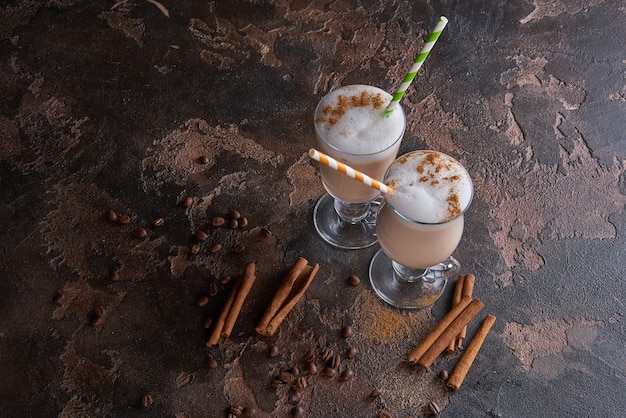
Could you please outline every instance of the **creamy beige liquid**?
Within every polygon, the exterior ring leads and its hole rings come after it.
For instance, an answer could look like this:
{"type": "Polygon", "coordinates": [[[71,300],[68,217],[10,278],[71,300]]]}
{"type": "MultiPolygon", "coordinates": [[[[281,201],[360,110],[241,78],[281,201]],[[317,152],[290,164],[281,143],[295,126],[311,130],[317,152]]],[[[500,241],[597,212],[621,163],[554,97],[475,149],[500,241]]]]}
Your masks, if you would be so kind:
{"type": "MultiPolygon", "coordinates": [[[[384,116],[385,109],[392,96],[377,87],[359,85],[342,87],[328,94],[320,102],[315,113],[315,127],[318,149],[336,159],[376,179],[381,180],[386,170],[396,157],[405,127],[405,119],[403,111],[399,106],[388,118],[384,116]]],[[[321,165],[320,169],[323,185],[331,196],[348,203],[363,203],[374,199],[380,192],[331,168],[321,165]]]]}
{"type": "Polygon", "coordinates": [[[427,268],[435,265],[449,257],[456,248],[462,236],[464,224],[463,212],[470,204],[474,192],[469,175],[462,165],[447,155],[433,151],[415,151],[399,157],[389,168],[385,177],[385,183],[394,188],[393,192],[385,197],[385,203],[377,215],[377,233],[381,247],[390,258],[399,263],[411,268],[427,268]]]}

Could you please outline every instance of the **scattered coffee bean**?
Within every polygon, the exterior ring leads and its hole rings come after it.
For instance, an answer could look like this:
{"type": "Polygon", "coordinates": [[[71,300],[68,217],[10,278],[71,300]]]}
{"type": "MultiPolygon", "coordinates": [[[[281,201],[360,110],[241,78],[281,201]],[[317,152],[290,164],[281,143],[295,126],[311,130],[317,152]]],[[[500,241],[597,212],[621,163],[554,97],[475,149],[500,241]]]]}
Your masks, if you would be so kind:
{"type": "Polygon", "coordinates": [[[224,276],[219,279],[220,284],[225,285],[231,281],[231,276],[227,275],[224,276]]]}
{"type": "Polygon", "coordinates": [[[268,353],[269,357],[273,358],[279,355],[279,348],[275,345],[271,345],[269,348],[268,353]]]}
{"type": "Polygon", "coordinates": [[[101,316],[95,316],[91,319],[90,324],[91,326],[95,328],[100,327],[104,322],[104,318],[101,316]]]}
{"type": "Polygon", "coordinates": [[[314,362],[311,362],[307,363],[307,371],[309,375],[316,375],[318,372],[316,364],[314,362]]]}
{"type": "Polygon", "coordinates": [[[339,367],[341,360],[339,356],[337,355],[335,355],[328,361],[327,365],[332,368],[335,369],[336,369],[339,367]]]}
{"type": "Polygon", "coordinates": [[[244,244],[239,243],[234,247],[232,251],[235,254],[239,254],[246,250],[244,249],[246,248],[244,244]]]}
{"type": "Polygon", "coordinates": [[[211,327],[213,320],[213,318],[211,317],[207,317],[203,322],[203,328],[208,329],[211,327]]]}
{"type": "Polygon", "coordinates": [[[216,282],[212,281],[213,282],[209,283],[208,290],[208,296],[212,297],[217,295],[219,290],[216,282]]]}
{"type": "Polygon", "coordinates": [[[359,286],[361,282],[360,278],[357,275],[353,274],[349,276],[347,280],[348,284],[353,287],[359,286]]]}
{"type": "Polygon", "coordinates": [[[354,375],[354,373],[351,368],[347,368],[341,373],[339,378],[341,382],[346,382],[352,379],[354,375]]]}
{"type": "Polygon", "coordinates": [[[211,357],[207,359],[207,366],[209,369],[213,369],[217,367],[217,361],[213,358],[211,357]]]}
{"type": "Polygon", "coordinates": [[[329,367],[325,367],[322,373],[325,377],[330,378],[334,378],[332,377],[336,376],[337,372],[334,368],[329,367]]]}
{"type": "Polygon", "coordinates": [[[439,373],[439,378],[444,381],[446,381],[448,379],[449,375],[448,371],[444,369],[441,369],[439,373]]]}
{"type": "Polygon", "coordinates": [[[55,304],[61,304],[64,302],[66,298],[65,294],[58,292],[55,296],[53,300],[55,304]]]}
{"type": "Polygon", "coordinates": [[[209,302],[209,298],[205,295],[204,295],[197,299],[196,304],[198,307],[202,307],[206,306],[209,302]]]}
{"type": "Polygon", "coordinates": [[[151,395],[149,394],[144,394],[141,399],[141,403],[144,408],[147,408],[152,405],[153,401],[153,399],[151,395]]]}
{"type": "Polygon", "coordinates": [[[119,270],[115,269],[116,270],[111,271],[110,276],[110,280],[115,281],[119,281],[120,279],[120,277],[119,270]]]}
{"type": "Polygon", "coordinates": [[[349,326],[344,326],[342,329],[342,336],[343,338],[347,338],[351,337],[353,333],[352,328],[352,327],[348,325],[349,326]]]}
{"type": "Polygon", "coordinates": [[[237,405],[231,405],[230,409],[230,413],[236,416],[242,415],[243,409],[241,406],[237,405]]]}
{"type": "Polygon", "coordinates": [[[310,351],[304,355],[302,361],[306,363],[313,362],[315,359],[315,353],[314,351],[310,351]]]}
{"type": "Polygon", "coordinates": [[[298,367],[295,365],[289,369],[289,372],[295,376],[299,376],[300,375],[300,371],[298,367]]]}
{"type": "Polygon", "coordinates": [[[296,382],[294,386],[294,389],[299,392],[300,391],[304,390],[308,385],[308,383],[305,377],[303,376],[299,376],[296,380],[296,382]]]}
{"type": "Polygon", "coordinates": [[[226,222],[225,218],[220,216],[217,216],[212,218],[211,223],[212,226],[217,227],[223,226],[226,222]]]}
{"type": "Polygon", "coordinates": [[[305,411],[303,407],[299,405],[292,409],[291,414],[294,418],[301,418],[305,417],[305,411]]]}
{"type": "Polygon", "coordinates": [[[94,308],[94,315],[98,317],[102,317],[105,315],[106,311],[104,307],[105,306],[99,305],[94,308]]]}
{"type": "Polygon", "coordinates": [[[221,251],[222,249],[222,245],[218,243],[211,245],[208,250],[211,254],[215,254],[221,251]]]}
{"type": "Polygon", "coordinates": [[[129,215],[125,214],[121,214],[118,218],[118,222],[121,224],[129,224],[131,220],[129,215]]]}
{"type": "Polygon", "coordinates": [[[323,352],[322,350],[321,359],[324,361],[328,361],[334,354],[332,349],[328,348],[324,348],[323,352]]]}
{"type": "Polygon", "coordinates": [[[108,220],[112,222],[116,221],[118,218],[118,217],[115,211],[111,210],[109,210],[105,215],[108,220]]]}
{"type": "Polygon", "coordinates": [[[190,384],[193,380],[193,375],[189,373],[183,371],[178,375],[176,379],[176,383],[178,387],[182,387],[187,385],[190,384]]]}
{"type": "Polygon", "coordinates": [[[207,164],[209,163],[209,159],[208,157],[203,155],[204,156],[200,156],[197,161],[198,161],[199,164],[207,164]]]}
{"type": "Polygon", "coordinates": [[[431,415],[438,415],[441,411],[441,410],[437,403],[431,401],[428,405],[428,409],[431,415]]]}
{"type": "Polygon", "coordinates": [[[191,247],[190,252],[191,255],[195,255],[199,254],[200,250],[201,250],[201,246],[200,245],[196,243],[191,247]]]}
{"type": "Polygon", "coordinates": [[[138,238],[145,238],[148,234],[146,230],[144,228],[138,227],[135,231],[135,236],[138,238]]]}
{"type": "Polygon", "coordinates": [[[198,241],[206,241],[206,240],[208,237],[208,235],[203,231],[198,231],[195,235],[195,239],[198,241]]]}
{"type": "Polygon", "coordinates": [[[232,229],[237,229],[239,227],[239,223],[238,220],[234,219],[231,219],[229,222],[229,228],[232,229]]]}
{"type": "Polygon", "coordinates": [[[272,388],[276,389],[280,388],[284,386],[284,382],[283,382],[278,379],[274,379],[271,385],[272,387],[272,388]]]}
{"type": "Polygon", "coordinates": [[[184,207],[188,207],[192,206],[193,202],[193,198],[191,196],[187,196],[182,202],[182,206],[184,207]]]}
{"type": "Polygon", "coordinates": [[[349,359],[353,359],[356,357],[357,353],[357,349],[353,347],[350,347],[346,352],[346,357],[349,359]]]}
{"type": "Polygon", "coordinates": [[[238,227],[241,228],[245,228],[247,227],[249,222],[248,221],[247,217],[243,216],[238,219],[238,227]]]}
{"type": "Polygon", "coordinates": [[[269,238],[272,234],[272,233],[268,228],[264,227],[262,229],[261,227],[260,233],[263,238],[269,238]]]}
{"type": "Polygon", "coordinates": [[[278,378],[280,380],[285,383],[291,383],[295,380],[295,376],[292,373],[288,372],[281,372],[278,378]]]}
{"type": "Polygon", "coordinates": [[[161,217],[157,218],[153,221],[153,226],[158,227],[160,227],[164,225],[164,219],[161,217]]]}
{"type": "Polygon", "coordinates": [[[240,212],[237,210],[233,208],[231,209],[230,209],[228,213],[229,217],[235,220],[238,220],[241,216],[240,212]]]}
{"type": "Polygon", "coordinates": [[[382,393],[383,392],[379,389],[373,389],[370,394],[369,396],[372,398],[376,398],[380,396],[382,393]]]}
{"type": "Polygon", "coordinates": [[[392,418],[392,417],[391,413],[385,410],[380,410],[378,414],[378,418],[392,418]]]}

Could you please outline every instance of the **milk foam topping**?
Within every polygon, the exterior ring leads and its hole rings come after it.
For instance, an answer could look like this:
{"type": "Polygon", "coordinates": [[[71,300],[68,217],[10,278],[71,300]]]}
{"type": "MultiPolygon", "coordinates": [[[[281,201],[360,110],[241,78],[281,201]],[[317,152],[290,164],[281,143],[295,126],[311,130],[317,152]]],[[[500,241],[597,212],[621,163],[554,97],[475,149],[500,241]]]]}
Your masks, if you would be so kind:
{"type": "Polygon", "coordinates": [[[385,183],[393,189],[393,193],[384,196],[394,209],[406,217],[422,223],[440,223],[448,221],[462,214],[471,202],[473,194],[473,187],[471,179],[466,169],[457,161],[448,155],[435,151],[413,151],[398,158],[389,168],[385,178],[385,183]]]}
{"type": "Polygon", "coordinates": [[[315,127],[319,135],[331,146],[341,151],[354,154],[369,154],[385,150],[394,144],[403,133],[405,126],[404,115],[402,109],[398,107],[388,117],[383,114],[392,97],[390,94],[376,87],[364,85],[352,85],[342,87],[327,94],[318,105],[315,117],[315,127]]]}

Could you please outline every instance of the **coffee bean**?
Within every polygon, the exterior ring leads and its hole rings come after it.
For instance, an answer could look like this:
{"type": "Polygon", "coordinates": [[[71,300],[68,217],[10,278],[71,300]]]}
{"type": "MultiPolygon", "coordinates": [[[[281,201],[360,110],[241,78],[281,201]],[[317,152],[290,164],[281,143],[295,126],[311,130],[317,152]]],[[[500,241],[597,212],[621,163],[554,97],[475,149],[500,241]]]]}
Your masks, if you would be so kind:
{"type": "Polygon", "coordinates": [[[146,230],[144,228],[138,227],[135,231],[135,236],[138,238],[145,238],[148,234],[146,230]]]}
{"type": "Polygon", "coordinates": [[[212,297],[217,295],[219,290],[216,282],[212,281],[213,282],[209,283],[208,290],[208,296],[212,297]]]}
{"type": "Polygon", "coordinates": [[[208,157],[203,155],[204,156],[200,156],[197,161],[198,161],[199,164],[207,164],[209,163],[209,159],[208,157]]]}
{"type": "Polygon", "coordinates": [[[210,247],[209,247],[208,251],[213,254],[215,254],[221,251],[222,249],[222,245],[218,243],[217,243],[215,244],[214,244],[210,247]]]}
{"type": "Polygon", "coordinates": [[[153,221],[153,226],[158,227],[160,227],[164,225],[164,219],[161,217],[157,218],[153,221]]]}
{"type": "Polygon", "coordinates": [[[385,410],[380,410],[378,414],[378,418],[392,418],[392,417],[391,413],[385,410]]]}
{"type": "Polygon", "coordinates": [[[248,217],[243,216],[238,219],[238,227],[241,228],[245,228],[247,227],[249,222],[247,218],[248,217]]]}
{"type": "Polygon", "coordinates": [[[216,216],[211,219],[211,224],[212,226],[217,227],[223,226],[226,222],[225,218],[224,218],[220,216],[216,216]]]}
{"type": "Polygon", "coordinates": [[[94,308],[94,315],[98,317],[102,317],[105,315],[106,311],[104,307],[104,306],[99,305],[94,308]]]}
{"type": "Polygon", "coordinates": [[[224,276],[219,279],[220,284],[225,285],[230,282],[231,278],[231,276],[227,275],[224,276]]]}
{"type": "Polygon", "coordinates": [[[104,322],[104,318],[101,316],[95,316],[91,319],[90,324],[91,326],[96,328],[101,326],[104,322]]]}
{"type": "Polygon", "coordinates": [[[296,382],[294,386],[294,389],[299,392],[300,391],[304,390],[308,385],[308,383],[305,377],[303,376],[299,376],[296,380],[296,382]]]}
{"type": "Polygon", "coordinates": [[[350,347],[346,352],[346,356],[348,359],[352,359],[356,357],[357,353],[357,349],[353,347],[350,347]]]}
{"type": "Polygon", "coordinates": [[[176,383],[178,387],[182,387],[190,384],[193,380],[193,375],[183,371],[178,375],[176,379],[176,383]]]}
{"type": "Polygon", "coordinates": [[[207,317],[203,322],[203,328],[207,329],[211,327],[213,320],[213,318],[211,317],[207,317]]]}
{"type": "Polygon", "coordinates": [[[196,304],[198,307],[202,307],[206,306],[209,302],[209,298],[206,296],[204,295],[197,299],[196,304]]]}
{"type": "Polygon", "coordinates": [[[193,202],[193,198],[189,196],[187,196],[182,202],[182,206],[184,207],[188,207],[192,206],[193,202]]]}
{"type": "Polygon", "coordinates": [[[292,373],[288,372],[281,372],[278,378],[280,380],[285,383],[290,383],[294,381],[295,380],[295,376],[292,373]]]}
{"type": "Polygon", "coordinates": [[[354,375],[354,372],[349,368],[347,369],[346,369],[341,373],[339,378],[341,382],[346,382],[352,379],[354,375]]]}
{"type": "Polygon", "coordinates": [[[353,333],[352,328],[351,326],[344,326],[342,329],[342,337],[347,338],[351,337],[353,333]]]}
{"type": "Polygon", "coordinates": [[[428,408],[431,415],[438,415],[441,411],[441,410],[437,403],[431,401],[428,405],[428,408]]]}
{"type": "Polygon", "coordinates": [[[234,254],[238,254],[243,253],[241,252],[245,251],[246,246],[240,243],[234,247],[232,251],[234,254]]]}
{"type": "Polygon", "coordinates": [[[322,350],[321,359],[324,361],[328,361],[334,354],[332,349],[328,348],[324,348],[323,352],[322,350]]]}
{"type": "Polygon", "coordinates": [[[380,396],[382,393],[383,392],[379,389],[375,389],[373,390],[372,390],[369,396],[372,398],[376,398],[380,396]]]}
{"type": "Polygon", "coordinates": [[[293,365],[289,370],[289,372],[295,376],[299,376],[300,374],[300,372],[299,368],[295,365],[293,365]]]}
{"type": "Polygon", "coordinates": [[[330,378],[334,378],[332,377],[336,376],[337,372],[334,368],[329,367],[325,367],[322,373],[325,377],[330,378]]]}
{"type": "Polygon", "coordinates": [[[191,255],[195,255],[199,254],[200,250],[201,250],[201,246],[200,245],[196,243],[190,249],[190,253],[191,255]]]}
{"type": "Polygon", "coordinates": [[[348,284],[353,287],[359,286],[361,282],[360,278],[357,275],[353,274],[349,276],[347,280],[348,284]]]}
{"type": "Polygon", "coordinates": [[[131,220],[129,215],[125,214],[121,214],[118,219],[118,222],[121,224],[129,224],[131,220]]]}
{"type": "Polygon", "coordinates": [[[58,292],[53,299],[54,303],[58,304],[62,304],[65,300],[66,298],[64,293],[58,292]]]}
{"type": "Polygon", "coordinates": [[[309,375],[316,375],[318,372],[316,364],[314,362],[311,362],[307,363],[307,371],[309,375]]]}
{"type": "Polygon", "coordinates": [[[239,223],[237,219],[231,219],[229,222],[229,228],[232,229],[237,229],[239,227],[239,223]]]}
{"type": "Polygon", "coordinates": [[[291,414],[294,418],[301,418],[305,417],[305,411],[303,407],[299,405],[292,409],[291,414]]]}
{"type": "Polygon", "coordinates": [[[121,280],[120,279],[120,277],[119,270],[115,269],[116,270],[111,271],[110,276],[110,280],[115,281],[121,280]]]}
{"type": "Polygon", "coordinates": [[[207,359],[207,366],[209,369],[213,369],[217,367],[217,361],[213,358],[211,357],[207,359]]]}
{"type": "Polygon", "coordinates": [[[238,220],[241,216],[240,212],[237,210],[233,208],[231,209],[230,209],[228,213],[229,217],[235,220],[238,220]]]}
{"type": "Polygon", "coordinates": [[[268,228],[264,227],[262,229],[261,227],[260,233],[263,238],[269,238],[272,234],[272,233],[268,228]]]}
{"type": "Polygon", "coordinates": [[[206,241],[206,240],[208,237],[208,235],[203,231],[197,231],[195,235],[195,239],[198,241],[206,241]]]}
{"type": "Polygon", "coordinates": [[[116,221],[118,218],[118,217],[115,211],[111,210],[109,210],[105,215],[108,220],[112,222],[116,221]]]}
{"type": "Polygon", "coordinates": [[[151,395],[149,394],[144,394],[141,399],[141,403],[144,408],[147,408],[152,405],[153,401],[153,399],[151,395]]]}
{"type": "Polygon", "coordinates": [[[441,371],[440,369],[439,375],[438,373],[440,379],[444,381],[446,381],[448,379],[449,375],[448,371],[444,369],[442,369],[441,371]]]}
{"type": "Polygon", "coordinates": [[[304,355],[302,361],[306,363],[313,362],[315,359],[315,353],[314,351],[310,351],[304,355]]]}
{"type": "Polygon", "coordinates": [[[284,382],[283,382],[278,379],[274,379],[271,385],[274,389],[276,389],[280,388],[284,386],[284,382]]]}
{"type": "Polygon", "coordinates": [[[237,405],[231,405],[230,409],[230,413],[236,416],[242,415],[243,409],[241,406],[237,405]]]}
{"type": "Polygon", "coordinates": [[[269,357],[273,358],[279,355],[279,348],[275,345],[271,345],[269,348],[268,353],[269,357]]]}
{"type": "Polygon", "coordinates": [[[328,361],[327,365],[332,368],[335,369],[336,369],[339,367],[341,360],[339,356],[337,355],[335,355],[328,361]]]}

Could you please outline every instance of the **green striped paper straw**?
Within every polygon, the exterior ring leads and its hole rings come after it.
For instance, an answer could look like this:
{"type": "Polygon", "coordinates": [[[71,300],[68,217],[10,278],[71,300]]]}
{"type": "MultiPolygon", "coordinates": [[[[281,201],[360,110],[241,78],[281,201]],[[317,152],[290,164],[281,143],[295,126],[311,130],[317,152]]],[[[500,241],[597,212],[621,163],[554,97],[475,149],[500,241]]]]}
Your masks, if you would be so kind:
{"type": "Polygon", "coordinates": [[[385,116],[389,116],[396,107],[417,74],[423,63],[425,61],[434,45],[448,22],[448,18],[441,16],[432,32],[429,35],[421,52],[417,55],[411,68],[403,80],[399,88],[393,95],[392,99],[387,107],[385,111],[385,116]]]}

